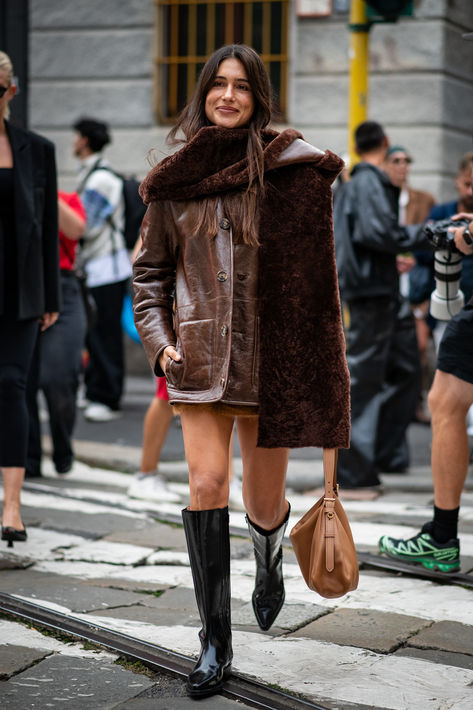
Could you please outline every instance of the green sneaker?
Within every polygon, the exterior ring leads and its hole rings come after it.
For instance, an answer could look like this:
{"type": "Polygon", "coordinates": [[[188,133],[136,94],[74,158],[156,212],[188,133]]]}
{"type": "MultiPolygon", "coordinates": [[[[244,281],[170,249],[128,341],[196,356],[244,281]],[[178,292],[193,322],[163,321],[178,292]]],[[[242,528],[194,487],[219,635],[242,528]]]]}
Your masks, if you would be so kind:
{"type": "Polygon", "coordinates": [[[460,570],[460,547],[458,539],[454,539],[442,544],[435,541],[429,531],[430,524],[428,522],[417,535],[406,540],[392,538],[386,535],[381,537],[379,541],[379,551],[394,559],[411,564],[420,564],[428,570],[438,570],[442,572],[454,572],[460,570]]]}

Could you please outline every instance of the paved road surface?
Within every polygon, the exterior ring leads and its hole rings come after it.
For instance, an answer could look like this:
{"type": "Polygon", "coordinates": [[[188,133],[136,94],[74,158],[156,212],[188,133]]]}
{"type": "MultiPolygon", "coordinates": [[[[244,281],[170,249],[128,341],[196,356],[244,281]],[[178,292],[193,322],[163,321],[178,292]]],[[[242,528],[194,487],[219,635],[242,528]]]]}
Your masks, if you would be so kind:
{"type": "MultiPolygon", "coordinates": [[[[146,391],[138,393],[139,380],[134,389],[135,402],[126,401],[124,418],[114,425],[79,423],[77,449],[83,459],[96,461],[93,467],[78,460],[69,476],[59,478],[46,460],[43,479],[27,481],[23,496],[24,516],[29,532],[28,542],[7,554],[6,546],[0,549],[0,591],[20,596],[194,657],[197,653],[199,624],[182,528],[161,522],[166,515],[175,514],[187,503],[186,468],[179,451],[179,429],[162,469],[183,501],[177,505],[133,501],[125,495],[130,476],[119,471],[131,470],[133,458],[139,453],[140,423],[148,398],[146,391]],[[35,563],[26,569],[20,568],[26,556],[35,563]],[[106,470],[113,459],[116,470],[106,470]]],[[[261,633],[256,624],[250,603],[254,579],[254,563],[242,512],[232,510],[231,523],[241,534],[232,538],[232,607],[236,671],[291,691],[330,708],[342,710],[470,710],[473,706],[473,591],[377,571],[361,570],[359,589],[340,599],[326,600],[306,589],[290,547],[285,548],[286,603],[271,632],[261,633]]],[[[183,682],[138,674],[115,663],[115,655],[84,649],[81,644],[69,644],[9,619],[0,618],[0,706],[3,710],[109,708],[172,710],[196,705],[184,697],[183,682]]],[[[380,534],[410,535],[430,516],[432,490],[427,458],[428,429],[415,427],[411,433],[416,464],[407,476],[382,476],[386,491],[376,502],[345,502],[358,549],[374,552],[380,534]]],[[[289,480],[296,484],[289,496],[293,510],[289,528],[312,503],[296,490],[322,481],[320,452],[305,451],[304,457],[291,459],[289,480]]],[[[460,523],[464,572],[473,569],[473,485],[470,476],[462,507],[460,523]]],[[[222,710],[232,701],[216,698],[201,707],[222,710]]]]}

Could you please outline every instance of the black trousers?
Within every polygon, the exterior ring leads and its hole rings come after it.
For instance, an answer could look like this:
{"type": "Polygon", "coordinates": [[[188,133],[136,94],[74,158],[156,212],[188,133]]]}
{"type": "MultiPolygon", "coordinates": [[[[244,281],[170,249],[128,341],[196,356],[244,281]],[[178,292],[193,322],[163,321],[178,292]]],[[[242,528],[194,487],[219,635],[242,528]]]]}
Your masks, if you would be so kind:
{"type": "Polygon", "coordinates": [[[32,365],[28,379],[27,392],[27,400],[30,423],[27,462],[27,475],[39,475],[41,470],[42,447],[37,398],[38,390],[42,390],[46,400],[49,417],[49,423],[53,447],[53,460],[56,466],[61,468],[70,461],[73,455],[71,440],[76,416],[76,399],[82,360],[82,350],[85,344],[86,326],[86,319],[81,291],[76,276],[71,272],[61,273],[62,308],[58,319],[54,325],[38,336],[32,365]]]}
{"type": "Polygon", "coordinates": [[[90,401],[103,403],[114,410],[118,409],[123,390],[124,376],[124,349],[121,316],[124,298],[126,291],[127,280],[89,289],[97,305],[97,324],[88,333],[86,342],[90,358],[85,373],[86,397],[90,401]]]}
{"type": "Polygon", "coordinates": [[[419,396],[421,383],[421,366],[413,317],[406,301],[402,299],[372,298],[351,301],[347,304],[350,312],[350,323],[347,333],[347,357],[351,380],[351,436],[350,449],[339,451],[338,481],[345,488],[379,485],[378,472],[406,469],[410,461],[406,438],[406,430],[413,416],[419,396]]]}
{"type": "Polygon", "coordinates": [[[19,320],[7,315],[0,315],[0,467],[25,467],[28,436],[28,415],[26,403],[26,384],[39,326],[38,319],[19,320]]]}

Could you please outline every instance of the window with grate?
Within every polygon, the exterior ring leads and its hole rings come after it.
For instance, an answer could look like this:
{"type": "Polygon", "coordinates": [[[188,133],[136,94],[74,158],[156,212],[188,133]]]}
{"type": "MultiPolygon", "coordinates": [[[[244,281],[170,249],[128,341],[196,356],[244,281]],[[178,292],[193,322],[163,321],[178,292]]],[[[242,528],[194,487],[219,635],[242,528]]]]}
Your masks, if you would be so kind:
{"type": "Polygon", "coordinates": [[[204,2],[200,0],[155,0],[158,8],[157,27],[157,98],[156,115],[161,122],[169,122],[178,114],[192,94],[199,73],[208,56],[216,49],[226,44],[243,43],[253,47],[261,56],[269,73],[275,96],[275,109],[282,120],[286,112],[288,44],[288,22],[289,0],[278,0],[230,2],[223,0],[204,2]]]}

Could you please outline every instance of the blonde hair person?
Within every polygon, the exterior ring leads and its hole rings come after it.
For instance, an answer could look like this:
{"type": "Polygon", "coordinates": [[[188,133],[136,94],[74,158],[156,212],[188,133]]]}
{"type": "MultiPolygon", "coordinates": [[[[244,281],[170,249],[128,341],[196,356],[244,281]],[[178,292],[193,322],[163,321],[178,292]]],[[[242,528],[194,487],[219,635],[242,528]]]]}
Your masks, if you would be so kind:
{"type": "MultiPolygon", "coordinates": [[[[15,86],[12,96],[16,93],[17,88],[14,82],[13,66],[9,57],[4,51],[0,51],[0,72],[3,72],[5,79],[5,85],[9,87],[15,86]]],[[[8,102],[4,110],[4,118],[9,118],[10,113],[9,104],[8,102]]]]}
{"type": "Polygon", "coordinates": [[[4,52],[0,52],[0,422],[0,464],[3,480],[2,539],[12,546],[14,541],[25,541],[27,536],[20,513],[20,494],[25,471],[28,425],[26,402],[26,381],[39,328],[45,330],[57,320],[60,303],[59,275],[56,172],[54,146],[44,138],[15,126],[8,121],[9,105],[16,92],[11,61],[4,52]]]}

